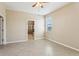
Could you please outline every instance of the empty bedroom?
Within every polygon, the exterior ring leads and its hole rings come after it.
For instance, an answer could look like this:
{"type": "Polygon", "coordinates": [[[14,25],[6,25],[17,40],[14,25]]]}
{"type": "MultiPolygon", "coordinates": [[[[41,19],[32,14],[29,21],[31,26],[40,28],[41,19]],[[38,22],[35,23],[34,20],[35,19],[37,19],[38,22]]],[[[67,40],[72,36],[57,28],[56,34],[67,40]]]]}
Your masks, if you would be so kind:
{"type": "Polygon", "coordinates": [[[79,56],[79,2],[0,2],[0,56],[79,56]]]}

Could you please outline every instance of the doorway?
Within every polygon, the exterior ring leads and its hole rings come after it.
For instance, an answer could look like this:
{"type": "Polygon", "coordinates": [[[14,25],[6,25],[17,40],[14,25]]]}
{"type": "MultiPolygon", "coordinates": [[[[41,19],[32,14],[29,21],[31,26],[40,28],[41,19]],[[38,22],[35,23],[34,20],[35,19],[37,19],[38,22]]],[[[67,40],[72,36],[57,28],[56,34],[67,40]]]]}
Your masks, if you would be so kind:
{"type": "Polygon", "coordinates": [[[0,16],[0,45],[3,45],[3,30],[4,32],[3,27],[3,23],[4,21],[2,16],[0,16]]]}
{"type": "Polygon", "coordinates": [[[34,21],[30,21],[32,20],[28,21],[28,39],[30,40],[34,40],[34,21]]]}

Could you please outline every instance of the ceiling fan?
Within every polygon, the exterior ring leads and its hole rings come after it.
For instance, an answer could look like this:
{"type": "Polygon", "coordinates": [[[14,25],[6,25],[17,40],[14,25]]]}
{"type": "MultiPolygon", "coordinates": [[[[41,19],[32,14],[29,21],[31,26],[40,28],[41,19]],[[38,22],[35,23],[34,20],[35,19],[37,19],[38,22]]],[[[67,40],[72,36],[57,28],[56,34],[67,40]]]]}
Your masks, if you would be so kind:
{"type": "Polygon", "coordinates": [[[43,4],[48,2],[36,2],[36,3],[31,6],[33,7],[37,7],[35,6],[43,8],[45,6],[43,4]]]}

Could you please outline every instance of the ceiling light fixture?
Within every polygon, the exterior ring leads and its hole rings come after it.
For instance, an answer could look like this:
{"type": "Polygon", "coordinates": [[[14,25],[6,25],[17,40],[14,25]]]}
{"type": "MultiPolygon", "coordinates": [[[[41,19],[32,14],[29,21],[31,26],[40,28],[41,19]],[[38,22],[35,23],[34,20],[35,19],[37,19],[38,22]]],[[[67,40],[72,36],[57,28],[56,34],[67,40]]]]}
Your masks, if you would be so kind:
{"type": "Polygon", "coordinates": [[[43,8],[43,3],[48,3],[46,2],[37,2],[31,6],[34,7],[39,7],[43,8]]]}

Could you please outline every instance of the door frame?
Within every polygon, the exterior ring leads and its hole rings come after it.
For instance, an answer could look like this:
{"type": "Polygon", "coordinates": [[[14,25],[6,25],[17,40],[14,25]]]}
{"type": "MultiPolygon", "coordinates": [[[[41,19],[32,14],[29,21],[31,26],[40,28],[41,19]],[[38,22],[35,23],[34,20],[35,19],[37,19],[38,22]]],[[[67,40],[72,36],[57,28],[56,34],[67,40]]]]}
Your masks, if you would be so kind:
{"type": "Polygon", "coordinates": [[[34,21],[34,40],[36,40],[35,35],[35,20],[33,19],[28,19],[27,21],[26,19],[25,26],[25,38],[28,42],[29,39],[28,38],[28,21],[34,21]]]}
{"type": "Polygon", "coordinates": [[[5,38],[4,37],[4,33],[5,35],[4,30],[5,30],[4,27],[4,20],[3,16],[0,16],[1,19],[2,17],[1,22],[1,28],[2,34],[1,35],[2,37],[0,45],[4,45],[5,38]]]}
{"type": "MultiPolygon", "coordinates": [[[[33,21],[34,23],[34,34],[33,32],[34,36],[33,34],[34,38],[33,40],[35,40],[35,21],[32,19],[31,19],[27,21],[27,37],[28,35],[28,23],[29,21],[33,21]]],[[[29,41],[29,38],[28,39],[29,41]]]]}

